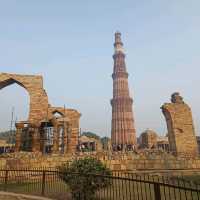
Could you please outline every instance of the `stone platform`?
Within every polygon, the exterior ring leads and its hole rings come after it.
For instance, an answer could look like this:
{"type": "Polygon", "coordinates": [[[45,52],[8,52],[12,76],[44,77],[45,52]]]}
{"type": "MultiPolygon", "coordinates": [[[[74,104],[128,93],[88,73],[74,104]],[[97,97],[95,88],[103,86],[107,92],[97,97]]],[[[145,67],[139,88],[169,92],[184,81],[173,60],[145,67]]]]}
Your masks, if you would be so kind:
{"type": "Polygon", "coordinates": [[[89,157],[94,157],[100,160],[108,167],[114,171],[153,171],[157,170],[163,171],[186,170],[193,170],[200,171],[200,160],[197,156],[195,159],[179,157],[176,157],[170,154],[163,152],[157,152],[151,151],[153,152],[145,152],[138,154],[133,152],[125,153],[114,153],[104,152],[75,154],[74,155],[70,154],[61,154],[45,155],[33,153],[27,153],[23,152],[10,154],[0,155],[0,169],[6,169],[4,168],[11,169],[55,169],[59,166],[65,163],[69,163],[76,159],[91,156],[89,157]]]}

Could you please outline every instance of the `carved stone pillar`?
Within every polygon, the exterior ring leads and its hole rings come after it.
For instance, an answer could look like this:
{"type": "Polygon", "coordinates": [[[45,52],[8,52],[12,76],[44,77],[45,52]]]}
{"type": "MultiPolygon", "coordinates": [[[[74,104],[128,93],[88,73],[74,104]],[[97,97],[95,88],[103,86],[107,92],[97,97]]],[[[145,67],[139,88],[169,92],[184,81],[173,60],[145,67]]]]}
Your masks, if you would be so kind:
{"type": "Polygon", "coordinates": [[[53,153],[58,153],[59,151],[59,131],[58,124],[55,119],[53,122],[53,153]]]}
{"type": "Polygon", "coordinates": [[[63,132],[64,136],[63,140],[65,141],[63,141],[64,145],[64,153],[67,153],[68,149],[68,138],[69,126],[67,122],[63,122],[65,123],[63,128],[64,134],[63,132]]]}
{"type": "Polygon", "coordinates": [[[32,137],[32,152],[39,152],[40,150],[40,137],[39,126],[35,124],[31,124],[30,129],[32,137]]]}
{"type": "Polygon", "coordinates": [[[40,129],[39,133],[40,131],[40,151],[44,153],[45,139],[45,132],[43,128],[41,129],[40,129]]]}
{"type": "Polygon", "coordinates": [[[16,128],[16,140],[15,147],[14,151],[17,152],[21,151],[20,150],[21,144],[21,138],[22,130],[24,126],[24,124],[22,123],[17,123],[15,124],[16,128]]]}
{"type": "Polygon", "coordinates": [[[73,122],[69,124],[68,140],[68,148],[67,152],[70,153],[75,153],[77,150],[78,141],[79,133],[79,125],[78,121],[73,121],[73,122]]]}
{"type": "Polygon", "coordinates": [[[71,138],[72,124],[70,123],[68,123],[67,136],[67,153],[70,153],[71,151],[71,138]]]}

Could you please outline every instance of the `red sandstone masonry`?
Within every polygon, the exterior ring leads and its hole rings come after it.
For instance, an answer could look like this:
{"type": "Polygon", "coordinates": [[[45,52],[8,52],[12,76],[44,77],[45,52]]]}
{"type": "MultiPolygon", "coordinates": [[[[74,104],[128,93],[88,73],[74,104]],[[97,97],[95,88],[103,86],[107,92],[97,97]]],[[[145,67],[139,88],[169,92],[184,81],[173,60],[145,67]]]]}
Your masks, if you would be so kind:
{"type": "Polygon", "coordinates": [[[119,145],[117,144],[123,145],[128,144],[135,145],[136,143],[136,135],[134,125],[132,106],[133,101],[129,94],[128,79],[128,74],[126,71],[125,59],[125,55],[123,51],[123,44],[121,40],[121,34],[116,32],[115,37],[115,41],[114,45],[115,49],[115,53],[113,57],[114,61],[114,69],[112,77],[113,79],[113,99],[111,100],[112,110],[112,128],[111,132],[112,144],[115,145],[119,145]]]}
{"type": "MultiPolygon", "coordinates": [[[[47,94],[43,87],[43,80],[42,76],[36,75],[22,75],[16,74],[0,73],[0,90],[12,84],[16,83],[25,89],[28,93],[30,97],[30,106],[29,117],[26,121],[18,122],[16,125],[17,130],[16,137],[16,141],[15,150],[16,152],[20,151],[22,129],[24,128],[24,124],[28,124],[32,138],[32,151],[35,152],[43,151],[43,144],[39,143],[43,140],[41,140],[39,131],[42,123],[48,121],[50,122],[54,120],[54,113],[59,112],[62,116],[63,122],[57,122],[63,125],[65,122],[65,140],[64,142],[66,147],[64,151],[75,152],[76,150],[76,145],[78,144],[79,126],[79,121],[81,114],[77,111],[73,109],[66,109],[59,107],[52,107],[49,103],[47,94]],[[69,137],[67,142],[67,133],[69,137]]],[[[56,153],[58,149],[57,145],[58,143],[58,136],[57,132],[59,131],[57,127],[55,127],[54,135],[55,133],[54,141],[54,145],[53,149],[56,153]]]]}
{"type": "Polygon", "coordinates": [[[196,139],[193,121],[192,117],[192,113],[190,108],[185,102],[184,104],[183,98],[178,94],[180,93],[174,93],[173,95],[172,93],[171,103],[165,103],[161,108],[166,119],[168,131],[168,134],[170,149],[171,152],[178,156],[185,156],[194,157],[198,156],[197,142],[196,139]]]}

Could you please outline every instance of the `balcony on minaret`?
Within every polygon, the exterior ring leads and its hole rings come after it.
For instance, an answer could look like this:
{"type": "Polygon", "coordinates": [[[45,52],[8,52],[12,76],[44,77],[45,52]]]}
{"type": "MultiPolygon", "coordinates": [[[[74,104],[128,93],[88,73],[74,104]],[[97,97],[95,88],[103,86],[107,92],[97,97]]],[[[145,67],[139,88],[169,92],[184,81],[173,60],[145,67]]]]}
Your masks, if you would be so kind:
{"type": "Polygon", "coordinates": [[[119,53],[123,53],[124,55],[124,50],[122,41],[121,40],[121,33],[120,32],[116,32],[115,35],[115,41],[114,46],[115,50],[115,54],[119,53]]]}

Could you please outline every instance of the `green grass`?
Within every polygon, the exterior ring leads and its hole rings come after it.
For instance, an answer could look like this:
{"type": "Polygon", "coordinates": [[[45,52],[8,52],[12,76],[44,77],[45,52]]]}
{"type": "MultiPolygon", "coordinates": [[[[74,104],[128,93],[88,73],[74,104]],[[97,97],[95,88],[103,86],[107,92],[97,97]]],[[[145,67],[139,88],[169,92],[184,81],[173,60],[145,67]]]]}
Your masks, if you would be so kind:
{"type": "MultiPolygon", "coordinates": [[[[110,186],[107,187],[100,190],[95,193],[95,199],[108,200],[130,200],[141,199],[145,200],[151,199],[155,200],[154,185],[152,184],[143,183],[117,179],[110,179],[110,186]]],[[[34,179],[19,181],[14,181],[16,182],[10,180],[7,185],[7,191],[10,192],[20,193],[41,196],[42,190],[41,177],[37,177],[39,178],[34,179]]],[[[47,178],[45,185],[45,196],[58,200],[63,200],[70,199],[70,190],[67,184],[57,177],[56,179],[47,178]]],[[[163,200],[171,200],[175,199],[179,200],[198,200],[197,192],[184,191],[184,190],[161,186],[160,189],[161,196],[163,200]]],[[[199,180],[199,177],[189,176],[191,177],[187,177],[187,180],[199,180]]],[[[3,191],[5,190],[5,185],[0,183],[0,190],[3,191]]]]}
{"type": "Polygon", "coordinates": [[[188,176],[184,176],[183,178],[187,180],[192,181],[200,185],[200,175],[190,175],[188,176]]]}
{"type": "MultiPolygon", "coordinates": [[[[138,182],[138,183],[129,181],[117,180],[112,182],[110,186],[101,190],[96,193],[96,195],[100,200],[103,196],[103,199],[110,200],[139,200],[137,199],[147,200],[151,199],[154,200],[155,198],[154,184],[142,183],[138,182]]],[[[198,195],[197,192],[186,191],[181,189],[165,186],[160,186],[160,190],[161,198],[163,200],[172,200],[176,199],[177,200],[198,200],[200,197],[200,192],[198,195]]]]}
{"type": "MultiPolygon", "coordinates": [[[[33,195],[42,196],[42,184],[38,182],[19,182],[17,183],[10,183],[6,185],[6,188],[4,184],[0,184],[0,190],[3,191],[4,191],[11,192],[25,194],[33,195]]],[[[59,181],[56,181],[52,182],[46,182],[45,185],[45,191],[44,196],[53,198],[59,200],[65,199],[65,197],[70,195],[70,191],[68,185],[63,182],[59,181]]]]}

